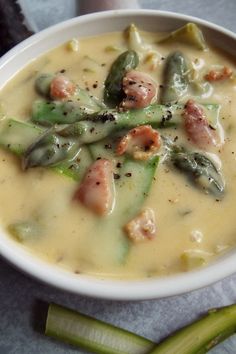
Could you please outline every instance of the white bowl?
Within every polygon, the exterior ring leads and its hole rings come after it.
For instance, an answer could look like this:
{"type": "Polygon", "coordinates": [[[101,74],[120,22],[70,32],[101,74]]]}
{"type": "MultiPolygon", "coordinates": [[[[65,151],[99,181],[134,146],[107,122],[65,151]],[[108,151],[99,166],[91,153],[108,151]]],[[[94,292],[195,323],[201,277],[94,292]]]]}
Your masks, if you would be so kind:
{"type": "MultiPolygon", "coordinates": [[[[84,275],[76,275],[35,257],[12,240],[5,232],[0,231],[0,252],[2,256],[23,271],[51,285],[79,294],[102,298],[122,300],[136,300],[166,297],[183,293],[206,286],[236,272],[236,250],[224,255],[206,267],[195,271],[169,276],[137,281],[129,281],[104,280],[84,275]]],[[[118,10],[91,14],[66,21],[43,31],[33,36],[19,44],[0,59],[0,88],[4,86],[8,80],[32,60],[47,51],[74,37],[80,37],[89,36],[101,33],[122,30],[133,21],[141,28],[148,31],[170,31],[183,25],[187,22],[194,22],[200,25],[206,37],[213,45],[217,46],[232,55],[236,55],[236,35],[221,27],[199,19],[174,13],[157,11],[141,10],[118,10]]]]}

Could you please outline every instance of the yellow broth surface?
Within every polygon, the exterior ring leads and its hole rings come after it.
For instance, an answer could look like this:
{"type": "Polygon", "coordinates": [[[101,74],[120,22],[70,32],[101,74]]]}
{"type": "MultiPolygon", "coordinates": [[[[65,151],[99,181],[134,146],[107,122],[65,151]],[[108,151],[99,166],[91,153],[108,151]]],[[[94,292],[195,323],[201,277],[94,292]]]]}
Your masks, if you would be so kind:
{"type": "MultiPolygon", "coordinates": [[[[143,205],[155,210],[157,233],[155,239],[140,243],[132,243],[127,252],[125,242],[118,245],[113,225],[109,225],[109,216],[104,219],[95,215],[80,204],[72,200],[74,192],[78,187],[78,183],[69,178],[59,175],[48,169],[36,168],[22,171],[19,158],[4,150],[0,149],[0,219],[6,230],[10,224],[23,220],[36,219],[43,225],[43,235],[28,240],[21,244],[36,256],[76,273],[85,273],[101,278],[107,277],[120,279],[149,277],[170,274],[188,270],[183,254],[198,250],[206,263],[235,245],[236,239],[236,223],[235,216],[236,194],[236,80],[232,79],[213,83],[213,91],[211,96],[200,101],[221,104],[220,118],[225,134],[225,142],[222,148],[211,151],[217,154],[222,163],[222,173],[226,183],[224,199],[220,200],[206,194],[194,187],[184,175],[164,164],[159,164],[150,192],[143,205]],[[121,252],[127,253],[123,260],[119,261],[121,252]],[[201,235],[201,239],[196,239],[195,234],[201,235]]],[[[21,120],[30,120],[32,102],[39,97],[34,87],[36,77],[40,72],[53,73],[64,71],[66,76],[98,98],[102,99],[104,83],[110,67],[119,54],[128,49],[123,33],[109,33],[103,35],[79,40],[79,52],[72,52],[65,44],[49,52],[32,62],[12,79],[0,92],[0,99],[2,111],[6,116],[21,120]],[[108,50],[110,45],[119,49],[114,51],[108,50]]],[[[204,52],[180,43],[156,44],[161,34],[141,32],[143,40],[160,53],[157,68],[153,68],[149,61],[141,62],[137,69],[150,74],[159,86],[163,84],[162,80],[163,68],[168,54],[176,50],[182,51],[197,68],[208,71],[212,65],[223,65],[235,70],[234,61],[212,47],[204,52]]],[[[165,129],[165,134],[172,137],[178,136],[178,142],[188,143],[183,130],[165,129]]]]}

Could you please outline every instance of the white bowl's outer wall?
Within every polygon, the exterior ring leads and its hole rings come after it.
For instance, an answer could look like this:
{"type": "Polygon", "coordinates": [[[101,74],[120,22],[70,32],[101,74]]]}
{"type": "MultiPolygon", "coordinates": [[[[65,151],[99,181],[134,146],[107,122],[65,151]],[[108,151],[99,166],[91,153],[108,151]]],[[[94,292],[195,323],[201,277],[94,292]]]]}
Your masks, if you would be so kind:
{"type": "MultiPolygon", "coordinates": [[[[236,272],[236,250],[220,258],[206,267],[195,271],[169,276],[137,281],[124,281],[101,279],[83,275],[77,275],[50,264],[34,256],[11,239],[1,229],[0,236],[0,254],[14,265],[29,274],[47,283],[68,291],[89,296],[118,300],[135,300],[159,298],[180,294],[206,286],[236,272]]],[[[72,19],[49,28],[33,36],[19,44],[0,59],[0,89],[4,86],[15,74],[38,56],[74,37],[82,37],[95,35],[103,33],[122,30],[131,23],[134,22],[141,28],[148,31],[169,31],[179,27],[187,22],[194,22],[203,28],[205,36],[213,44],[236,57],[236,35],[232,32],[203,20],[175,13],[146,10],[118,10],[92,14],[72,19]]]]}

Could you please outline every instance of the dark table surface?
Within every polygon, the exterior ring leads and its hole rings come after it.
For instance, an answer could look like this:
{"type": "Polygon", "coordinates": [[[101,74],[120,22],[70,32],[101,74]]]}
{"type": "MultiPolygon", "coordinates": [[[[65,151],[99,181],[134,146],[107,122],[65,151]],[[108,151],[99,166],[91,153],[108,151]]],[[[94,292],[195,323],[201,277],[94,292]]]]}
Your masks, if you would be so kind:
{"type": "MultiPolygon", "coordinates": [[[[8,264],[4,260],[0,260],[0,354],[45,354],[82,353],[82,351],[44,337],[39,330],[39,313],[41,309],[41,301],[59,303],[128,329],[157,341],[178,328],[192,321],[209,308],[225,305],[236,302],[236,274],[209,287],[183,295],[160,300],[133,302],[116,302],[86,298],[82,296],[74,295],[64,292],[43,284],[26,276],[8,264]]],[[[180,12],[203,18],[224,26],[236,32],[236,23],[235,19],[236,9],[236,0],[171,0],[145,1],[139,0],[142,7],[180,12]]],[[[60,21],[78,15],[77,2],[72,0],[25,0],[21,0],[25,12],[29,18],[29,22],[34,30],[39,30],[60,21]]],[[[231,354],[236,353],[236,335],[210,352],[217,354],[231,354]]]]}

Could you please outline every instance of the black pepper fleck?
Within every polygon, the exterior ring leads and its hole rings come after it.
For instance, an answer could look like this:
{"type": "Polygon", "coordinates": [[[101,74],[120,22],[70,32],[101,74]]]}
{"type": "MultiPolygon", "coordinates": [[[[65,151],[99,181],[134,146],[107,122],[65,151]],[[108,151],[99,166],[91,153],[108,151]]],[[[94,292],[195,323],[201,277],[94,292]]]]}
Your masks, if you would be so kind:
{"type": "Polygon", "coordinates": [[[112,113],[105,112],[101,114],[98,114],[95,118],[94,116],[94,121],[99,121],[103,123],[107,122],[108,121],[115,121],[116,118],[115,117],[112,113]]]}

